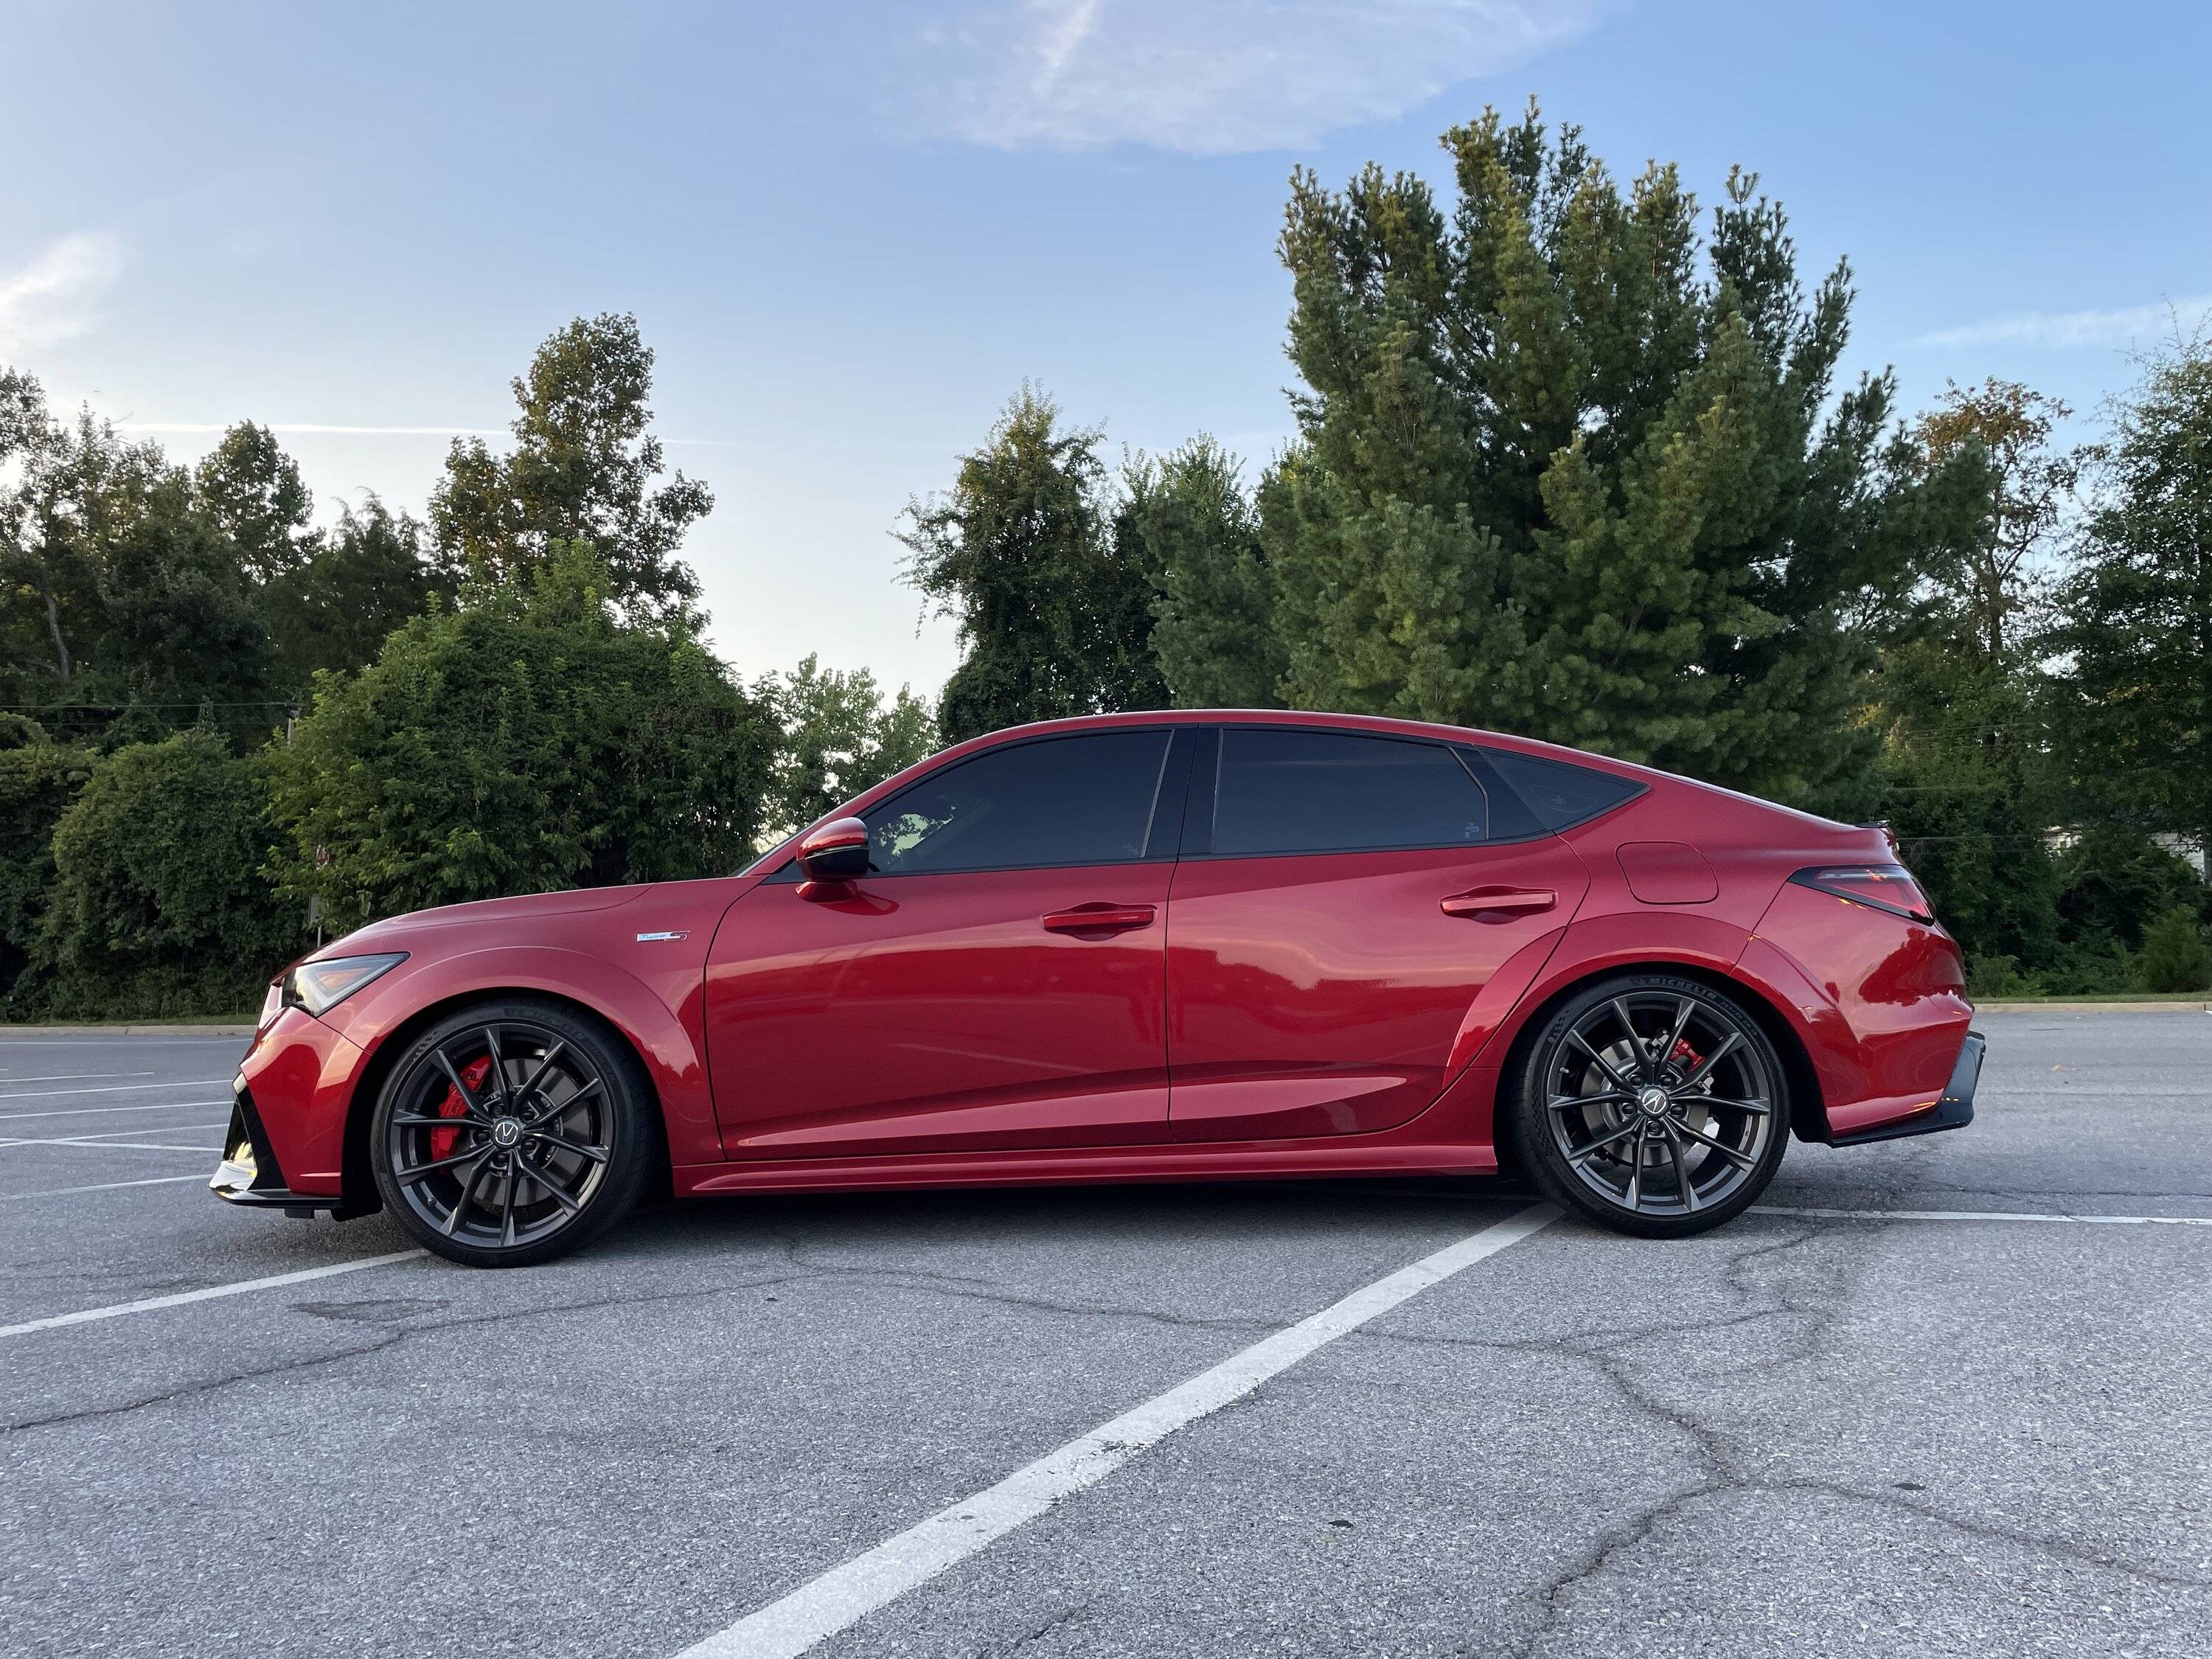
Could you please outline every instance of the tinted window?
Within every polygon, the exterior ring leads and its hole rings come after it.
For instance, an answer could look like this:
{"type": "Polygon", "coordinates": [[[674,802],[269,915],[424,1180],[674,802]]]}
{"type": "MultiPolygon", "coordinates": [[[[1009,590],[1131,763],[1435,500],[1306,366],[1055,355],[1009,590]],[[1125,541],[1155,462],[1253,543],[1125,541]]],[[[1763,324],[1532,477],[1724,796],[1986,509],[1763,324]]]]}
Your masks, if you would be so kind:
{"type": "Polygon", "coordinates": [[[1346,734],[1232,727],[1223,729],[1212,850],[1224,855],[1463,845],[1485,840],[1487,813],[1482,792],[1449,749],[1432,744],[1346,734]]]}
{"type": "Polygon", "coordinates": [[[1157,730],[1104,732],[1010,745],[946,768],[867,813],[873,866],[882,873],[898,874],[1125,862],[1141,859],[1161,789],[1170,733],[1157,730]]]}
{"type": "Polygon", "coordinates": [[[1528,806],[1545,830],[1557,830],[1589,819],[1644,792],[1644,785],[1601,771],[1500,750],[1486,749],[1480,752],[1502,779],[1528,806]]]}

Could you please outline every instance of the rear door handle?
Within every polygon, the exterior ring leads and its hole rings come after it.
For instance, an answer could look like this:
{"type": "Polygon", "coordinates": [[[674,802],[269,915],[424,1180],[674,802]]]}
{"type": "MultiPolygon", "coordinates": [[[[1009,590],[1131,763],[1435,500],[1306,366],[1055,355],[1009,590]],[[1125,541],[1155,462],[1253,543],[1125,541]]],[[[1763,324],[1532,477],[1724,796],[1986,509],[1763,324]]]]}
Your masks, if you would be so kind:
{"type": "Polygon", "coordinates": [[[1041,923],[1047,931],[1075,934],[1118,933],[1144,928],[1153,923],[1157,908],[1151,905],[1119,905],[1098,902],[1045,915],[1041,923]]]}
{"type": "Polygon", "coordinates": [[[1526,890],[1501,887],[1479,887],[1461,894],[1447,896],[1439,902],[1445,915],[1474,918],[1492,915],[1500,917],[1544,911],[1555,907],[1556,893],[1551,890],[1526,890]]]}

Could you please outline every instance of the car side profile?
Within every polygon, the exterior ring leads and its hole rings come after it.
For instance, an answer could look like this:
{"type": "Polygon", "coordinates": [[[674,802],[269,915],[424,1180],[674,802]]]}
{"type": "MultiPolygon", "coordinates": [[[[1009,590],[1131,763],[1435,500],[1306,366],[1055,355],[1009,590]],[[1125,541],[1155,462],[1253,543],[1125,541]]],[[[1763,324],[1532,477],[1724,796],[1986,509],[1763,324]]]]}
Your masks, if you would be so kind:
{"type": "Polygon", "coordinates": [[[1656,770],[1510,736],[1365,716],[1178,710],[1051,721],[972,739],[896,775],[730,878],[538,895],[442,908],[375,922],[293,966],[275,983],[245,1059],[216,1192],[234,1203],[351,1217],[382,1207],[428,1249],[473,1265],[525,1265],[581,1246],[647,1196],[930,1187],[1517,1171],[1560,1205],[1624,1233],[1675,1238],[1721,1224],[1758,1200],[1793,1139],[1840,1146],[1966,1125],[1982,1059],[1959,954],[1880,827],[1850,827],[1656,770]]]}

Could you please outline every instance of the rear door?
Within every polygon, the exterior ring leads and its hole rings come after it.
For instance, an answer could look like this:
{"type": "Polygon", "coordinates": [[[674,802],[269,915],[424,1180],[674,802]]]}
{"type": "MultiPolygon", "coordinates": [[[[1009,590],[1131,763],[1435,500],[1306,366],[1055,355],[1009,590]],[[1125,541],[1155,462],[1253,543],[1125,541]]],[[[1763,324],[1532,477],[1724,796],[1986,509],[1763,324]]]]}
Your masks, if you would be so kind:
{"type": "Polygon", "coordinates": [[[805,884],[792,866],[746,894],[725,916],[708,957],[706,995],[708,1054],[725,1148],[732,1158],[841,1156],[1138,1143],[1164,1139],[1167,1115],[1164,981],[1165,909],[1182,804],[1182,773],[1170,765],[1171,729],[1153,726],[1102,731],[1004,744],[941,768],[869,811],[872,872],[852,884],[805,884]]]}
{"type": "Polygon", "coordinates": [[[1194,773],[1184,854],[1175,876],[1167,956],[1171,1133],[1176,1139],[1249,1139],[1369,1133],[1403,1123],[1437,1098],[1462,1022],[1491,976],[1519,951],[1564,928],[1588,887],[1582,863],[1565,843],[1535,826],[1479,757],[1449,744],[1331,729],[1227,726],[1194,773]]]}

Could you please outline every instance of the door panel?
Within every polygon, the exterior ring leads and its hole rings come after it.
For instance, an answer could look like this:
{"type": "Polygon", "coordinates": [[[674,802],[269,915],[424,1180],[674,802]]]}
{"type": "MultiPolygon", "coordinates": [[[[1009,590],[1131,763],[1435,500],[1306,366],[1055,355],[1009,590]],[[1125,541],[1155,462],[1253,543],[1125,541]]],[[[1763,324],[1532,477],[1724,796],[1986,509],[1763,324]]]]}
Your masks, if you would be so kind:
{"type": "Polygon", "coordinates": [[[1426,1108],[1443,1091],[1455,1038],[1470,1006],[1494,972],[1519,950],[1565,927],[1588,887],[1581,861],[1561,841],[1548,839],[1507,845],[1185,860],[1175,873],[1168,943],[1171,1138],[1185,1140],[1267,1139],[1366,1133],[1396,1127],[1426,1108]]]}
{"type": "Polygon", "coordinates": [[[875,878],[836,887],[766,882],[734,904],[718,933],[708,964],[707,1024],[717,1111],[730,1157],[758,1158],[1130,1144],[1162,1139],[1167,1114],[1163,992],[1164,923],[1170,866],[1160,863],[875,878]]]}

